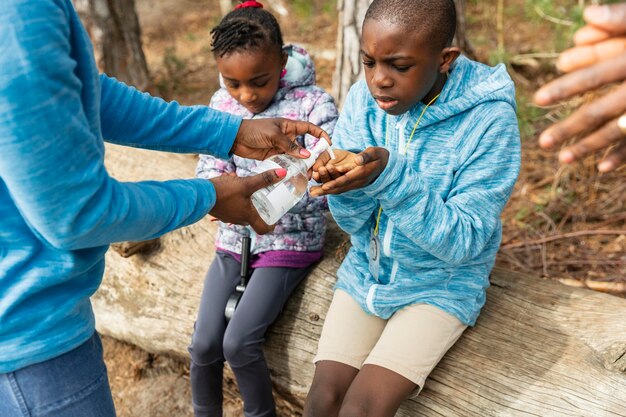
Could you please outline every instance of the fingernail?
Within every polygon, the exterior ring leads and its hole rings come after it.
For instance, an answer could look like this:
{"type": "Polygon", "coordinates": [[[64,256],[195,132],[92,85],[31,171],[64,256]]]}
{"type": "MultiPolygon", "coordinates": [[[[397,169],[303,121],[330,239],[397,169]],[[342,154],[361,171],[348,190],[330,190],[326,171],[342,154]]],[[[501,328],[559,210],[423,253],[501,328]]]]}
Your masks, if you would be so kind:
{"type": "Polygon", "coordinates": [[[605,5],[603,6],[589,6],[585,8],[584,13],[584,19],[587,21],[592,21],[596,23],[600,23],[608,21],[610,17],[610,8],[605,5]]]}
{"type": "Polygon", "coordinates": [[[299,153],[301,153],[299,154],[305,157],[308,157],[312,154],[309,151],[303,148],[301,148],[299,153]]]}
{"type": "Polygon", "coordinates": [[[355,160],[354,160],[357,165],[363,165],[364,163],[364,161],[363,156],[359,155],[355,157],[355,160]]]}
{"type": "Polygon", "coordinates": [[[559,160],[563,163],[567,163],[567,164],[571,163],[575,160],[575,156],[572,152],[568,150],[565,150],[559,153],[559,160]]]}
{"type": "Polygon", "coordinates": [[[280,178],[284,178],[287,174],[287,169],[281,168],[275,170],[276,175],[280,178]]]}
{"type": "Polygon", "coordinates": [[[598,170],[601,172],[608,172],[613,170],[614,169],[614,165],[613,162],[609,161],[601,161],[598,166],[598,170]]]}
{"type": "Polygon", "coordinates": [[[535,93],[534,98],[535,103],[539,105],[545,105],[550,103],[552,99],[550,94],[546,91],[544,90],[540,90],[535,93]]]}
{"type": "Polygon", "coordinates": [[[555,141],[551,134],[544,134],[540,136],[539,141],[540,147],[544,148],[545,149],[549,149],[553,147],[555,143],[555,141]]]}

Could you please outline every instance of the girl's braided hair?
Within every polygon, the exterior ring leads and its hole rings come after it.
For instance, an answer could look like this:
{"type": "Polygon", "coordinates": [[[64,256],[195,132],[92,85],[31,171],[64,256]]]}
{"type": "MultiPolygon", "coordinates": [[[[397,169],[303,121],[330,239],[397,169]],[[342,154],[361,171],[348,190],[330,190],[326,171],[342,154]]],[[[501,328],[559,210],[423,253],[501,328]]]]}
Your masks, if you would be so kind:
{"type": "Polygon", "coordinates": [[[263,9],[261,4],[255,1],[243,1],[237,8],[227,14],[215,28],[211,30],[212,40],[211,46],[214,54],[219,57],[223,57],[225,55],[238,50],[248,50],[255,49],[267,45],[275,45],[279,52],[282,50],[283,44],[282,34],[278,23],[274,16],[269,12],[263,9]]]}

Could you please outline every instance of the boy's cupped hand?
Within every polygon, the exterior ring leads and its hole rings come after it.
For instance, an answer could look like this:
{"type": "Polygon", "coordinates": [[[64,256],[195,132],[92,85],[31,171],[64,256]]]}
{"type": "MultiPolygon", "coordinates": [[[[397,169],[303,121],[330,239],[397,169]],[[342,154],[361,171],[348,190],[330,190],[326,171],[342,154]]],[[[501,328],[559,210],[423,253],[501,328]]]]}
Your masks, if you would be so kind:
{"type": "Polygon", "coordinates": [[[314,166],[313,179],[322,183],[322,185],[312,187],[310,193],[313,196],[319,196],[331,194],[339,194],[366,186],[374,182],[383,171],[387,165],[389,154],[387,149],[380,147],[369,147],[363,151],[357,154],[346,150],[334,150],[336,158],[329,161],[324,165],[318,165],[314,166]]]}

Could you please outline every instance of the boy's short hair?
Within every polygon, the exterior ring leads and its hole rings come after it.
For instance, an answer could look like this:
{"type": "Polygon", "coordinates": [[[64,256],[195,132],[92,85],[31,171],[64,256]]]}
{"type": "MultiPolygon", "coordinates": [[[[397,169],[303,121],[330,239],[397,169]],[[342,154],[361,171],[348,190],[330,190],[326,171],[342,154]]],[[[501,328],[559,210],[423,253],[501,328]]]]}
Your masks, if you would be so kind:
{"type": "Polygon", "coordinates": [[[388,21],[395,24],[399,24],[409,30],[422,32],[423,31],[428,34],[429,38],[434,40],[441,49],[451,45],[456,31],[456,12],[455,5],[453,0],[374,0],[368,9],[365,16],[365,20],[371,19],[378,21],[388,21]]]}

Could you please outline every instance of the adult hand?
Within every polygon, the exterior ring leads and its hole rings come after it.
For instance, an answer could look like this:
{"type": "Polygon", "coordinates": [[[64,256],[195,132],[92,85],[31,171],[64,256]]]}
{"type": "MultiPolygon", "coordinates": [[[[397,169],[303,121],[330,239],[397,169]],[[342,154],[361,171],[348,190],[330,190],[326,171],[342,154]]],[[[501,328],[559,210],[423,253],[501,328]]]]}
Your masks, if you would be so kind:
{"type": "Polygon", "coordinates": [[[362,152],[356,155],[347,151],[334,150],[337,157],[337,164],[333,163],[335,160],[318,170],[319,178],[324,185],[312,187],[310,194],[313,196],[318,196],[330,194],[340,194],[355,189],[361,188],[374,182],[387,166],[389,155],[388,149],[380,147],[369,147],[362,152]]]}
{"type": "Polygon", "coordinates": [[[225,175],[210,179],[216,190],[216,204],[210,212],[210,215],[224,222],[242,225],[249,225],[259,234],[264,234],[273,230],[274,226],[267,225],[259,216],[250,199],[251,195],[258,190],[278,182],[286,176],[287,171],[284,169],[277,169],[268,171],[249,177],[240,177],[229,175],[225,175]]]}
{"type": "Polygon", "coordinates": [[[282,118],[269,118],[265,119],[249,119],[243,120],[235,139],[231,152],[241,157],[260,160],[266,159],[272,155],[286,153],[298,158],[307,158],[311,153],[300,146],[296,141],[296,137],[307,134],[326,140],[331,143],[330,137],[324,130],[315,125],[308,122],[291,120],[282,118]]]}
{"type": "MultiPolygon", "coordinates": [[[[583,14],[587,24],[574,35],[575,47],[562,53],[557,63],[559,69],[568,73],[538,90],[535,95],[535,103],[542,106],[550,105],[578,94],[589,92],[608,84],[626,80],[626,36],[620,36],[626,34],[626,3],[601,6],[588,6],[583,14]]],[[[626,111],[626,82],[620,87],[588,104],[584,105],[566,119],[550,127],[540,135],[539,144],[543,149],[553,149],[569,139],[578,136],[582,139],[560,151],[560,162],[571,163],[595,152],[616,145],[597,166],[601,172],[610,172],[626,162],[626,117],[621,118],[626,111]]]]}

